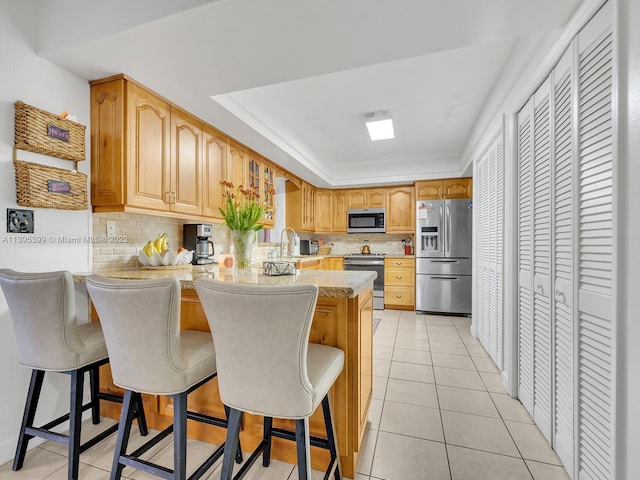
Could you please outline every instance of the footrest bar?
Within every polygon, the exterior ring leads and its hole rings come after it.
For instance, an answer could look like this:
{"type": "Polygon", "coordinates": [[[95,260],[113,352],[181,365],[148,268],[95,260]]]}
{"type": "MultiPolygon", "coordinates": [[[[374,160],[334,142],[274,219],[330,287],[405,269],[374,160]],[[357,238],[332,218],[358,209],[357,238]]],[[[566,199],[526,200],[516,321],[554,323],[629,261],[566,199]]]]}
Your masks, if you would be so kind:
{"type": "Polygon", "coordinates": [[[79,452],[82,453],[108,437],[114,433],[117,432],[119,424],[116,423],[104,431],[98,434],[94,437],[86,442],[84,444],[80,445],[79,452]]]}
{"type": "MultiPolygon", "coordinates": [[[[290,431],[278,428],[272,428],[272,436],[289,440],[294,441],[296,440],[295,433],[290,431]]],[[[310,436],[310,445],[321,448],[328,449],[329,447],[328,440],[323,438],[319,437],[310,436]]]]}
{"type": "Polygon", "coordinates": [[[173,425],[170,425],[162,431],[157,434],[152,438],[145,443],[132,453],[127,456],[129,457],[138,457],[146,452],[166,437],[173,432],[173,425]]]}
{"type": "Polygon", "coordinates": [[[119,458],[119,463],[145,472],[168,480],[172,480],[174,471],[165,467],[143,460],[135,458],[131,455],[121,455],[119,458]]]}
{"type": "Polygon", "coordinates": [[[187,419],[198,421],[203,423],[220,427],[227,428],[227,421],[223,419],[195,412],[187,411],[187,419]]]}
{"type": "Polygon", "coordinates": [[[240,469],[237,474],[233,478],[233,480],[241,480],[246,474],[251,467],[255,462],[266,447],[267,443],[266,440],[262,440],[258,445],[244,465],[240,469]]]}
{"type": "Polygon", "coordinates": [[[197,480],[201,478],[215,463],[223,454],[224,450],[224,443],[219,447],[217,448],[213,454],[204,461],[192,475],[188,477],[188,480],[197,480]]]}

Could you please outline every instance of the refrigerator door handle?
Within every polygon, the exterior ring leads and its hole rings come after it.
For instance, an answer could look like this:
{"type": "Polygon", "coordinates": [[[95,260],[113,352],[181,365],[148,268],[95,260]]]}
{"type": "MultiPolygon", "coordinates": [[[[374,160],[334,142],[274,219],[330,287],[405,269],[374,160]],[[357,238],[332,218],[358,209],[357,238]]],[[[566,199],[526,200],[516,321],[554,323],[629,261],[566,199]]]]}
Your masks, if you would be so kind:
{"type": "Polygon", "coordinates": [[[446,209],[446,224],[447,228],[446,235],[446,250],[448,254],[450,251],[450,246],[451,226],[451,222],[450,207],[448,203],[447,202],[446,209]]]}
{"type": "Polygon", "coordinates": [[[434,259],[430,261],[433,263],[458,263],[459,261],[460,260],[446,259],[441,260],[439,259],[434,259]]]}
{"type": "MultiPolygon", "coordinates": [[[[445,222],[444,216],[443,205],[440,205],[440,231],[442,232],[443,236],[447,236],[445,234],[444,228],[445,222]]],[[[438,246],[438,250],[444,248],[444,242],[442,242],[442,239],[438,239],[440,240],[440,245],[438,246]]]]}
{"type": "Polygon", "coordinates": [[[440,276],[432,276],[432,279],[435,280],[457,280],[460,278],[458,277],[440,276]]]}

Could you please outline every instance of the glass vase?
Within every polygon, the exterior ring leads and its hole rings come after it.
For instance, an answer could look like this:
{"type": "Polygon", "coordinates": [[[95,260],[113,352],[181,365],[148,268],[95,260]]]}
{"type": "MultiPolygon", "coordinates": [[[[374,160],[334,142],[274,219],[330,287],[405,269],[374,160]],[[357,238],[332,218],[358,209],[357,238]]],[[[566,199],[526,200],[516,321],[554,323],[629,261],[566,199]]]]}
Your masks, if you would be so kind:
{"type": "Polygon", "coordinates": [[[253,230],[244,231],[238,230],[231,230],[231,240],[234,251],[233,251],[235,259],[235,269],[239,271],[247,271],[251,269],[251,259],[252,247],[257,238],[257,232],[253,230]]]}

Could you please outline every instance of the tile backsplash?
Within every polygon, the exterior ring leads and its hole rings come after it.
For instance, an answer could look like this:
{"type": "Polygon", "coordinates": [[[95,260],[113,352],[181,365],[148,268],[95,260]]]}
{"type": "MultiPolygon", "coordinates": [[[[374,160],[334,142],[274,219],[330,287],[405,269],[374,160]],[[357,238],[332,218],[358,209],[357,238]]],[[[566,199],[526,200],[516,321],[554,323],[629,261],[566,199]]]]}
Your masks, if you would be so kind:
{"type": "MultiPolygon", "coordinates": [[[[183,244],[183,224],[192,222],[183,220],[143,214],[121,212],[93,213],[93,236],[106,235],[106,221],[115,221],[115,241],[93,245],[93,263],[92,270],[96,272],[119,269],[136,268],[141,266],[138,260],[138,254],[142,246],[149,240],[155,239],[159,234],[167,232],[170,247],[176,249],[183,244]]],[[[348,234],[325,235],[300,233],[300,238],[315,240],[323,239],[324,244],[332,247],[331,254],[336,255],[359,253],[363,245],[368,244],[372,253],[384,253],[388,255],[404,255],[402,239],[414,237],[409,234],[348,234]]],[[[211,239],[214,244],[215,255],[230,252],[230,242],[228,230],[224,224],[211,222],[213,229],[213,235],[211,239]]],[[[257,263],[268,258],[269,251],[274,248],[279,252],[279,242],[255,244],[252,253],[252,260],[257,263]]]]}

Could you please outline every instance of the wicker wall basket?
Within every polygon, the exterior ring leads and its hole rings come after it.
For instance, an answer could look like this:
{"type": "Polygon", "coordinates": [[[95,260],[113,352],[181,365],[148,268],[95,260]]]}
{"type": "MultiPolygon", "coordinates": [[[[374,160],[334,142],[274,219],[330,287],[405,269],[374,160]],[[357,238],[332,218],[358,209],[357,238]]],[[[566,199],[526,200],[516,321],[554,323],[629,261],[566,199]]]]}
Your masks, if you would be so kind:
{"type": "Polygon", "coordinates": [[[43,165],[14,160],[16,184],[16,196],[17,204],[21,206],[75,210],[88,209],[87,194],[87,175],[82,173],[43,165]]]}
{"type": "Polygon", "coordinates": [[[85,126],[63,118],[19,101],[15,105],[15,146],[20,149],[69,160],[80,161],[85,159],[85,126]]]}

